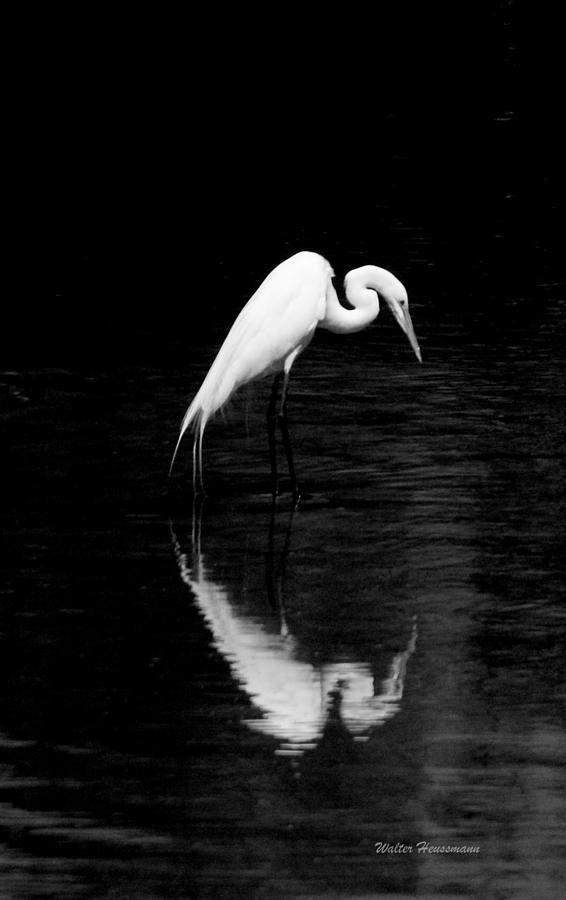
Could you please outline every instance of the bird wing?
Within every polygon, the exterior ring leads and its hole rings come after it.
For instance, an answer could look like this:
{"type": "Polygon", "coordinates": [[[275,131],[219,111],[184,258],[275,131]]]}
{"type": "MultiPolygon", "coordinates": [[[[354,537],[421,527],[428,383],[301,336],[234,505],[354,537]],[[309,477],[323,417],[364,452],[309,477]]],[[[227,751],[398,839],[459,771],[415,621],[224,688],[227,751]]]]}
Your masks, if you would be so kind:
{"type": "Polygon", "coordinates": [[[297,355],[309,342],[319,321],[325,314],[326,294],[333,272],[327,261],[317,254],[302,252],[280,264],[271,272],[246,304],[236,319],[189,408],[183,420],[173,460],[185,431],[192,425],[202,433],[209,418],[222,407],[239,386],[267,374],[283,370],[286,358],[295,351],[297,355]]]}

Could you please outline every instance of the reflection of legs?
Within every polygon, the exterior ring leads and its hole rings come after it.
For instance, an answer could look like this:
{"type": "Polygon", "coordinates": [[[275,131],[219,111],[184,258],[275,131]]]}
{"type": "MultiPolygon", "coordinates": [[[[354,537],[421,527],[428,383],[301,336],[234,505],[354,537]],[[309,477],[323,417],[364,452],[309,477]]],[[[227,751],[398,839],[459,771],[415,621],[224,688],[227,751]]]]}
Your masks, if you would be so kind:
{"type": "Polygon", "coordinates": [[[287,403],[287,397],[289,374],[285,373],[280,409],[278,419],[280,429],[288,465],[292,491],[296,500],[298,500],[300,495],[297,482],[294,465],[291,442],[288,428],[287,411],[286,405],[287,403]]]}
{"type": "Polygon", "coordinates": [[[276,408],[279,386],[282,376],[278,374],[274,379],[272,389],[267,415],[267,423],[270,461],[272,478],[272,493],[274,500],[278,493],[277,464],[276,435],[276,427],[277,419],[276,408]]]}

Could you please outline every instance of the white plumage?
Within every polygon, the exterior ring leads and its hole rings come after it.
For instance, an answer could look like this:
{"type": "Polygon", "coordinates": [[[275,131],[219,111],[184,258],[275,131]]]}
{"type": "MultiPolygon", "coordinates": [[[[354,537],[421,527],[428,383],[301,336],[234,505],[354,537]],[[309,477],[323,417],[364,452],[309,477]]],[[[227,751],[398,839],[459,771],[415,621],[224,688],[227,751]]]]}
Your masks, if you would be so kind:
{"type": "MultiPolygon", "coordinates": [[[[387,301],[400,325],[407,334],[420,361],[420,353],[409,316],[406,289],[388,270],[369,265],[352,271],[345,277],[346,295],[354,309],[345,309],[339,302],[332,284],[333,271],[327,260],[314,252],[302,251],[281,263],[268,275],[237,317],[198,391],[184,417],[170,467],[171,472],[181,440],[189,426],[195,431],[193,451],[193,471],[195,487],[197,467],[202,481],[202,441],[207,422],[221,408],[241,385],[271,374],[284,376],[283,396],[279,418],[293,482],[292,460],[286,425],[282,423],[288,377],[294,361],[311,340],[317,325],[343,334],[366,328],[379,312],[378,292],[387,301]]],[[[294,483],[294,493],[299,493],[294,483]]]]}

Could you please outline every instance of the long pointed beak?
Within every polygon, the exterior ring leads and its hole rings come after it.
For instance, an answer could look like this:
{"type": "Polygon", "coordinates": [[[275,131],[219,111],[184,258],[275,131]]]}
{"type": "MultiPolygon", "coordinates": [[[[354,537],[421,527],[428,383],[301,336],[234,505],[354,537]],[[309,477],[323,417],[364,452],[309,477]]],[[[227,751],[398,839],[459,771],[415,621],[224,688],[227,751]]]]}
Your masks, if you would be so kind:
{"type": "Polygon", "coordinates": [[[418,342],[414,330],[410,314],[406,305],[402,306],[396,299],[390,299],[388,302],[394,316],[399,325],[407,336],[415,354],[419,362],[422,363],[422,358],[418,342]]]}
{"type": "Polygon", "coordinates": [[[422,363],[421,353],[412,322],[408,309],[403,310],[399,319],[399,323],[406,334],[419,362],[422,363]]]}

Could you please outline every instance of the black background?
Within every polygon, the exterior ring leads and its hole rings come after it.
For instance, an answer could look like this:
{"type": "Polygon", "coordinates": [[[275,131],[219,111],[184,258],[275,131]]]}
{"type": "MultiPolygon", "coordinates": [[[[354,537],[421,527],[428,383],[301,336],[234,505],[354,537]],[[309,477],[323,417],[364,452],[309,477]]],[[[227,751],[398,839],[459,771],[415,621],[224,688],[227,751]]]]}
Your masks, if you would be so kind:
{"type": "Polygon", "coordinates": [[[152,14],[120,15],[89,11],[76,18],[27,22],[14,36],[18,48],[9,91],[17,115],[9,134],[15,154],[6,176],[17,201],[9,230],[10,282],[4,306],[3,352],[8,366],[91,364],[164,357],[182,365],[183,338],[219,317],[229,320],[269,270],[289,254],[305,247],[327,255],[340,278],[349,267],[369,261],[392,268],[433,315],[446,304],[504,311],[505,298],[524,299],[525,314],[532,314],[540,285],[562,282],[562,142],[560,130],[558,26],[541,6],[508,3],[379,7],[321,14],[308,20],[304,11],[287,7],[267,13],[152,14]],[[415,233],[425,250],[414,253],[415,233]]]}
{"type": "MultiPolygon", "coordinates": [[[[539,2],[348,6],[311,15],[287,5],[260,9],[134,9],[26,10],[5,36],[10,51],[4,107],[6,223],[0,351],[0,420],[6,429],[1,462],[6,559],[1,609],[3,814],[0,832],[11,848],[0,876],[20,896],[70,895],[75,883],[117,896],[186,896],[185,878],[200,887],[212,876],[225,896],[245,896],[251,858],[277,878],[287,873],[319,888],[312,856],[323,853],[326,884],[375,892],[372,842],[416,823],[422,783],[425,814],[442,834],[485,835],[486,860],[510,891],[526,872],[555,879],[560,808],[556,777],[563,679],[562,553],[556,548],[563,509],[564,402],[560,299],[564,291],[562,29],[539,2]],[[215,644],[177,568],[171,541],[171,520],[185,552],[191,550],[190,443],[186,441],[172,480],[166,476],[182,412],[237,311],[275,264],[306,247],[326,255],[339,277],[354,266],[372,262],[393,270],[407,286],[424,363],[420,368],[409,348],[385,315],[356,342],[317,342],[291,392],[300,470],[311,493],[296,518],[285,585],[291,623],[308,659],[324,659],[379,638],[379,673],[409,640],[408,620],[418,611],[420,633],[402,713],[353,759],[339,727],[305,760],[303,789],[265,742],[242,724],[251,702],[215,644]],[[369,855],[359,856],[361,820],[387,822],[387,832],[366,832],[369,855]],[[250,825],[250,796],[260,800],[262,822],[250,825]],[[142,842],[131,850],[129,825],[142,842]],[[172,844],[145,842],[166,835],[172,844]]],[[[252,404],[249,440],[242,409],[207,437],[205,468],[211,503],[202,529],[205,558],[217,583],[257,585],[254,602],[265,603],[264,558],[269,547],[269,482],[260,398],[252,404]]],[[[417,866],[378,876],[405,894],[417,884],[417,866]]],[[[287,513],[284,496],[275,537],[282,552],[287,513]]]]}

